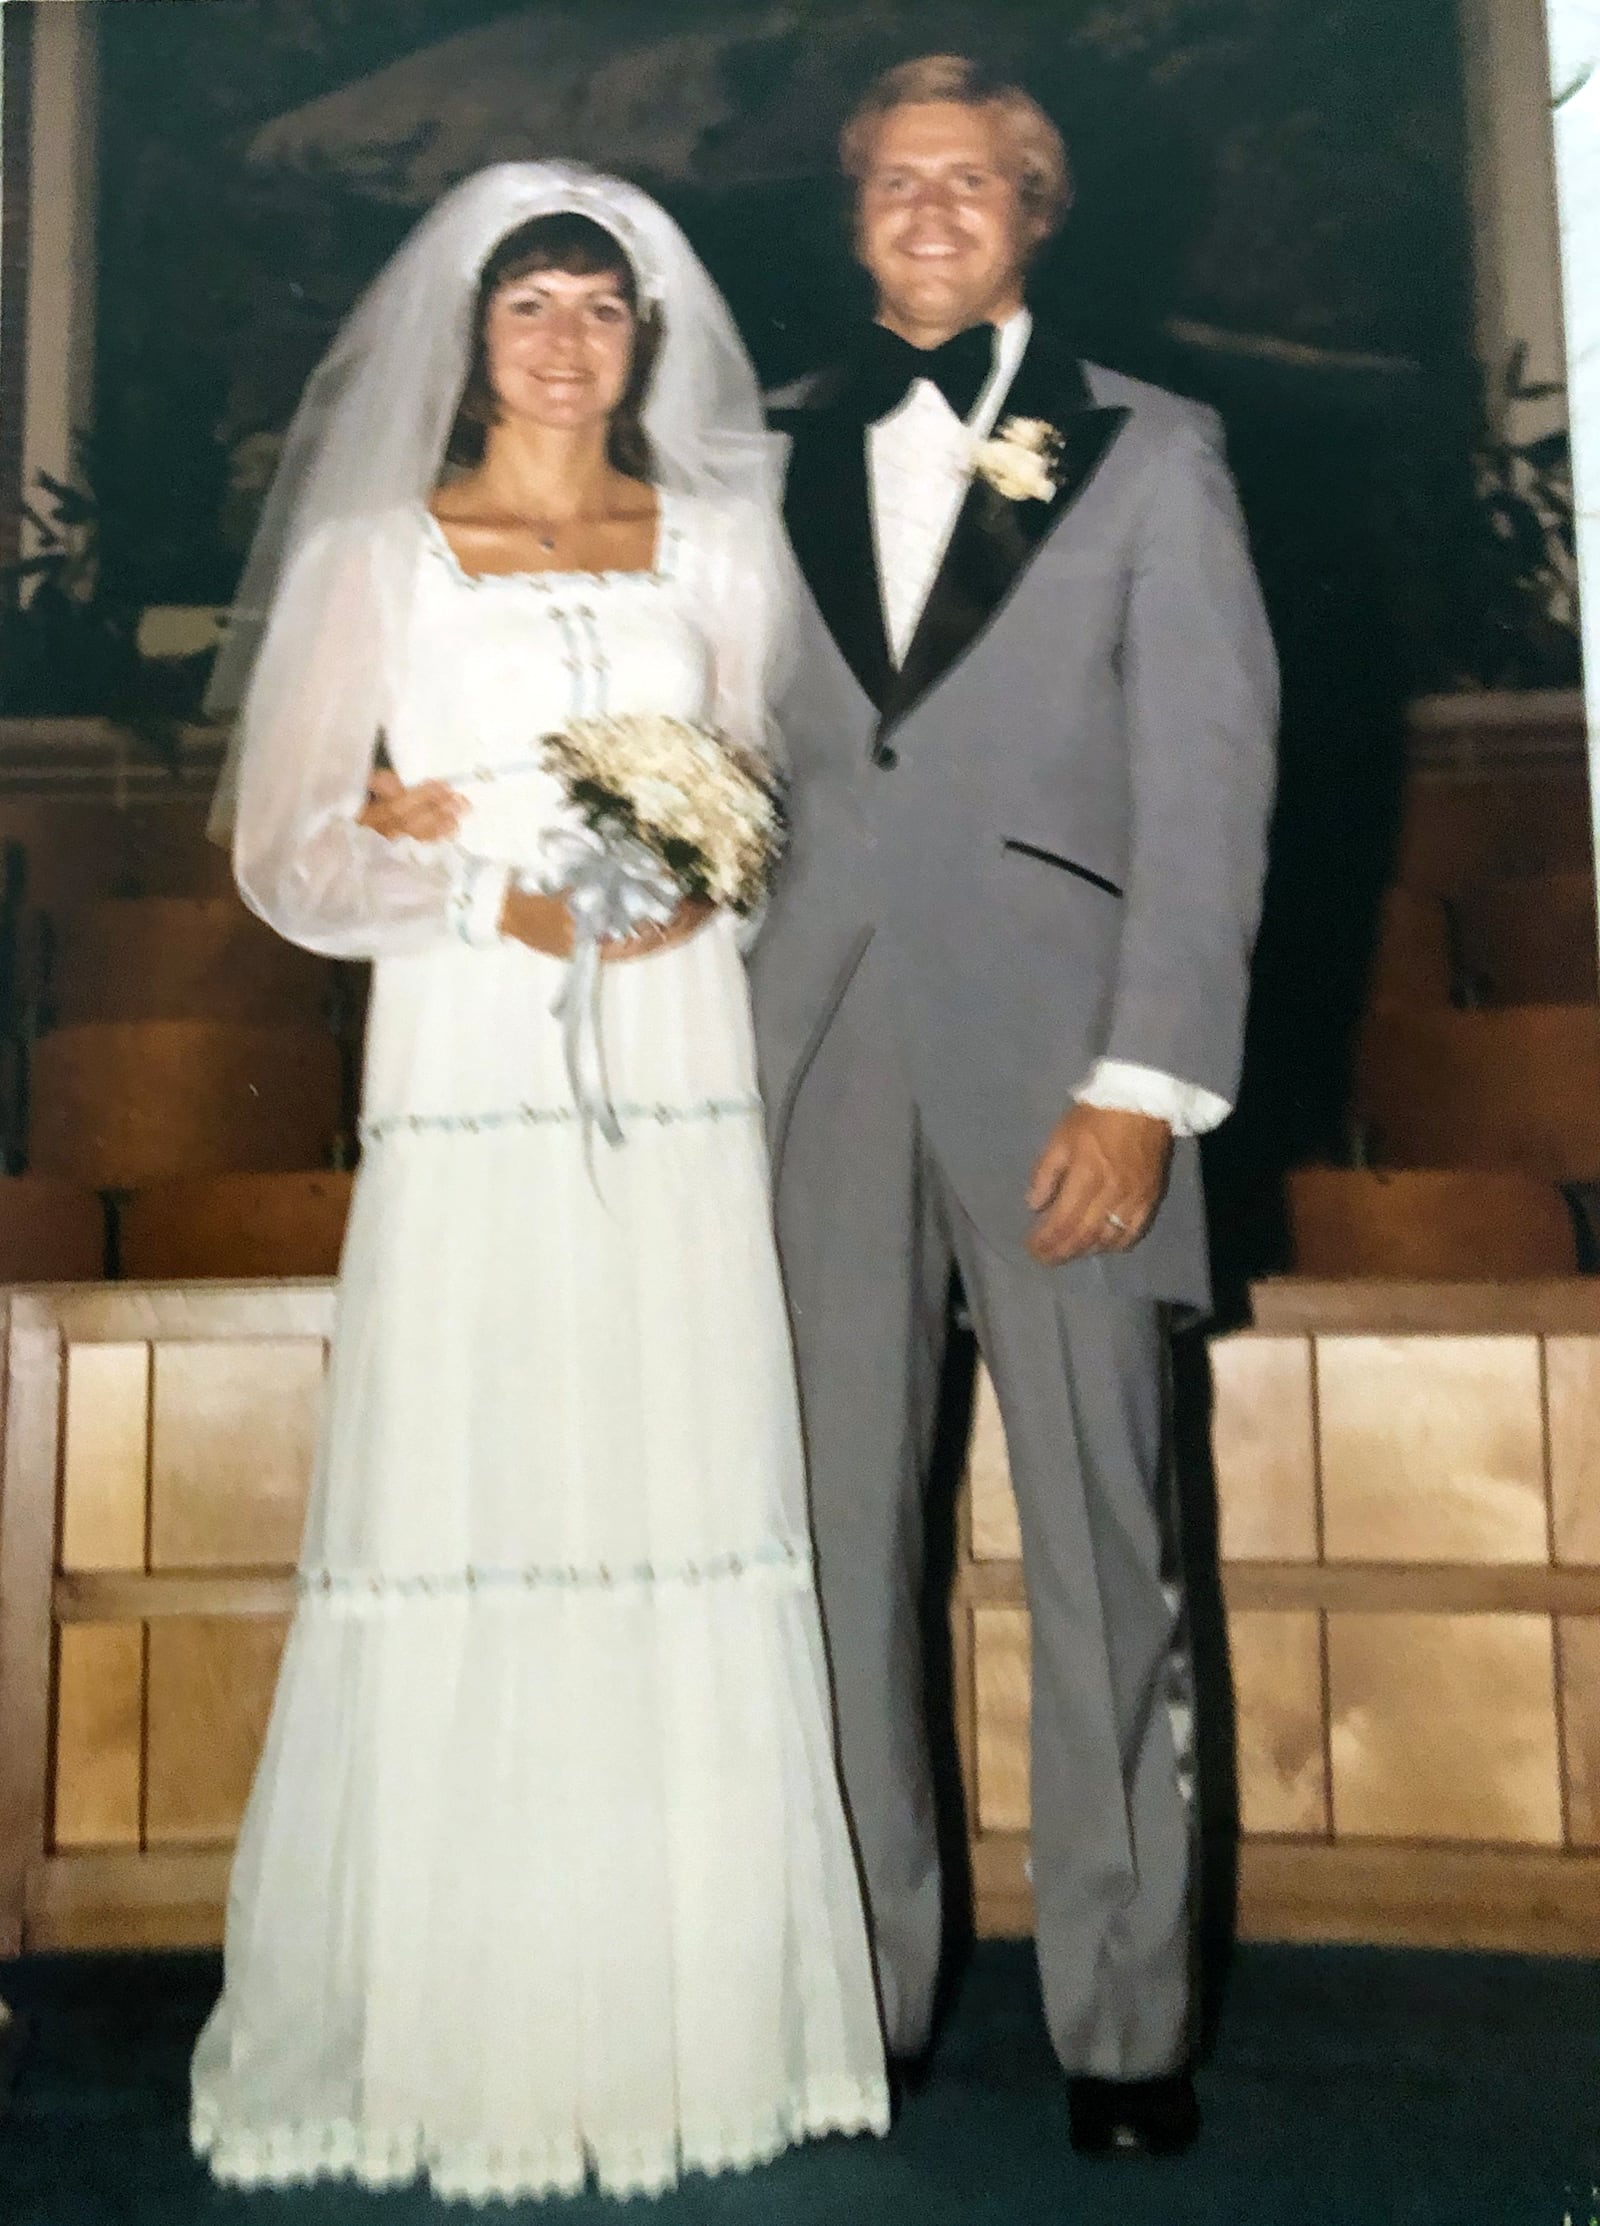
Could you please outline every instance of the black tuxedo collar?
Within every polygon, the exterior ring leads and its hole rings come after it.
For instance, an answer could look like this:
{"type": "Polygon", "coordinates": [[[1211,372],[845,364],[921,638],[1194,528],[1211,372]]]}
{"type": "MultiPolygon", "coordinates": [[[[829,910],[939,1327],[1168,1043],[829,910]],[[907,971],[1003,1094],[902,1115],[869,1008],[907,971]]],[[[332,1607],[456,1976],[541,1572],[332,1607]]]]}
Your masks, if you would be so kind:
{"type": "Polygon", "coordinates": [[[1014,418],[1042,420],[1060,433],[1055,492],[1048,500],[1010,500],[975,478],[960,511],[945,556],[901,668],[893,668],[884,628],[871,521],[864,428],[859,414],[850,407],[848,374],[833,374],[797,419],[785,510],[797,558],[841,652],[880,714],[877,741],[905,717],[993,621],[1046,537],[1083,492],[1130,414],[1125,408],[1095,407],[1080,361],[1036,330],[1001,407],[999,426],[1014,418]]]}

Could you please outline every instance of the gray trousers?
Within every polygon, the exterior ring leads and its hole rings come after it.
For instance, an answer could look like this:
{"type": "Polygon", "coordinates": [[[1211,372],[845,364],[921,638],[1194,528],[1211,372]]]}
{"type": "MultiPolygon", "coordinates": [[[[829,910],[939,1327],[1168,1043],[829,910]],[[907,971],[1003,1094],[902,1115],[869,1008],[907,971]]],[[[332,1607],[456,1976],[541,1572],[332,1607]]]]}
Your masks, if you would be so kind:
{"type": "Polygon", "coordinates": [[[781,1147],[776,1216],[796,1343],[819,1567],[845,1786],[868,1898],[889,2049],[914,2057],[928,2040],[941,1936],[940,1884],[919,1630],[925,1496],[953,1260],[958,1265],[1001,1410],[1021,1525],[1032,1634],[1032,1865],[1040,1969],[1051,2036],[1065,2071],[1124,2079],[1160,2074],[1184,2060],[1189,2027],[1192,1691],[1171,1537],[1164,1322],[1155,1303],[1066,1288],[1059,1274],[992,1249],[959,1206],[925,1138],[896,1044],[891,1005],[869,947],[802,1081],[781,1147]]]}

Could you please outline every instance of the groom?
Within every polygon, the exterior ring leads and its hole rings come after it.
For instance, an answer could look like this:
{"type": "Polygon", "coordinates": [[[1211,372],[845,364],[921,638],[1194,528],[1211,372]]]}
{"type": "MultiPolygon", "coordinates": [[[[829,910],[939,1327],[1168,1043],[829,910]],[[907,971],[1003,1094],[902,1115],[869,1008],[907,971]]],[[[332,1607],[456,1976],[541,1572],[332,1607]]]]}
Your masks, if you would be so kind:
{"type": "Polygon", "coordinates": [[[1195,1135],[1224,1118],[1235,1091],[1271,779],[1275,665],[1215,418],[1205,409],[1077,360],[1029,322],[1024,273],[1069,200],[1064,147],[1037,104],[952,56],[896,68],[868,93],[841,143],[856,193],[856,251],[877,287],[876,322],[794,414],[787,522],[810,593],[801,668],[781,715],[794,769],[792,848],[753,960],[754,996],[847,1790],[868,1893],[890,2051],[915,2060],[928,2040],[940,1934],[940,1893],[918,1638],[924,1490],[952,1264],[958,1267],[1001,1407],[1022,1527],[1033,1646],[1032,1869],[1045,2004],[1081,2151],[1175,2153],[1199,2128],[1190,2077],[1190,1690],[1171,1534],[1164,1403],[1165,1307],[1207,1302],[1206,1247],[1195,1135]]]}

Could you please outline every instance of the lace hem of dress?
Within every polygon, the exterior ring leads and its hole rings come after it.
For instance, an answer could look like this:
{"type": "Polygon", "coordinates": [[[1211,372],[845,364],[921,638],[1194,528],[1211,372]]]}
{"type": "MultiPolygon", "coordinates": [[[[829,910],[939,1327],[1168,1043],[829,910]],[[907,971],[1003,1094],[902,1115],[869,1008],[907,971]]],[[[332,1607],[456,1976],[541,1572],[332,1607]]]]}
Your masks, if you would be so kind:
{"type": "Polygon", "coordinates": [[[259,2128],[228,2127],[205,2102],[196,2103],[191,2120],[191,2144],[219,2183],[245,2188],[280,2188],[328,2178],[349,2178],[372,2190],[402,2186],[425,2176],[434,2195],[476,2203],[581,2193],[591,2179],[610,2196],[660,2195],[686,2174],[753,2170],[799,2141],[829,2134],[885,2133],[890,2120],[885,2083],[836,2082],[810,2089],[754,2125],[682,2128],[675,2137],[596,2144],[564,2139],[527,2146],[434,2140],[418,2128],[387,2132],[346,2119],[259,2128]]]}
{"type": "MultiPolygon", "coordinates": [[[[524,1105],[471,1113],[398,1113],[375,1116],[360,1123],[360,1134],[363,1144],[381,1143],[394,1136],[455,1133],[479,1134],[523,1126],[576,1126],[581,1116],[576,1105],[524,1105]]],[[[689,1123],[712,1122],[759,1115],[762,1109],[760,1096],[751,1093],[727,1098],[710,1098],[683,1106],[664,1102],[622,1101],[613,1108],[622,1121],[665,1127],[689,1123]]]]}
{"type": "Polygon", "coordinates": [[[338,1613],[363,1613],[413,1600],[448,1599],[495,1593],[549,1591],[634,1592],[666,1587],[688,1587],[754,1578],[788,1589],[806,1590],[814,1581],[810,1550],[789,1541],[776,1541],[746,1552],[730,1552],[702,1559],[659,1564],[650,1561],[562,1565],[545,1563],[504,1566],[471,1565],[459,1570],[395,1574],[314,1567],[298,1572],[295,1585],[302,1599],[323,1604],[338,1613]]]}

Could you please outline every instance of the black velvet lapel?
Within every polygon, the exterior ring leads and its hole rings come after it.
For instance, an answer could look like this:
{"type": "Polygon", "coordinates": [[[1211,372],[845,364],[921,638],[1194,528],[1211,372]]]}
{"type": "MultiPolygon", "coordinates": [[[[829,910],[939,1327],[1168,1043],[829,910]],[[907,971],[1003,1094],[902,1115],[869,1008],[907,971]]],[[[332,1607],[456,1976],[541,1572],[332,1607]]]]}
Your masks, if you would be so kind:
{"type": "MultiPolygon", "coordinates": [[[[902,720],[995,619],[1042,543],[1084,491],[1131,413],[1124,407],[1095,407],[1079,360],[1035,334],[1002,406],[999,427],[1012,417],[1047,421],[1062,435],[1055,492],[1049,500],[1008,500],[982,479],[973,480],[904,662],[877,703],[882,714],[878,739],[902,720]]],[[[875,569],[872,600],[878,601],[875,569]]]]}
{"type": "Polygon", "coordinates": [[[793,415],[793,449],[787,477],[785,514],[795,554],[815,600],[841,652],[874,706],[883,707],[893,675],[882,611],[867,477],[864,426],[836,393],[793,415]]]}

